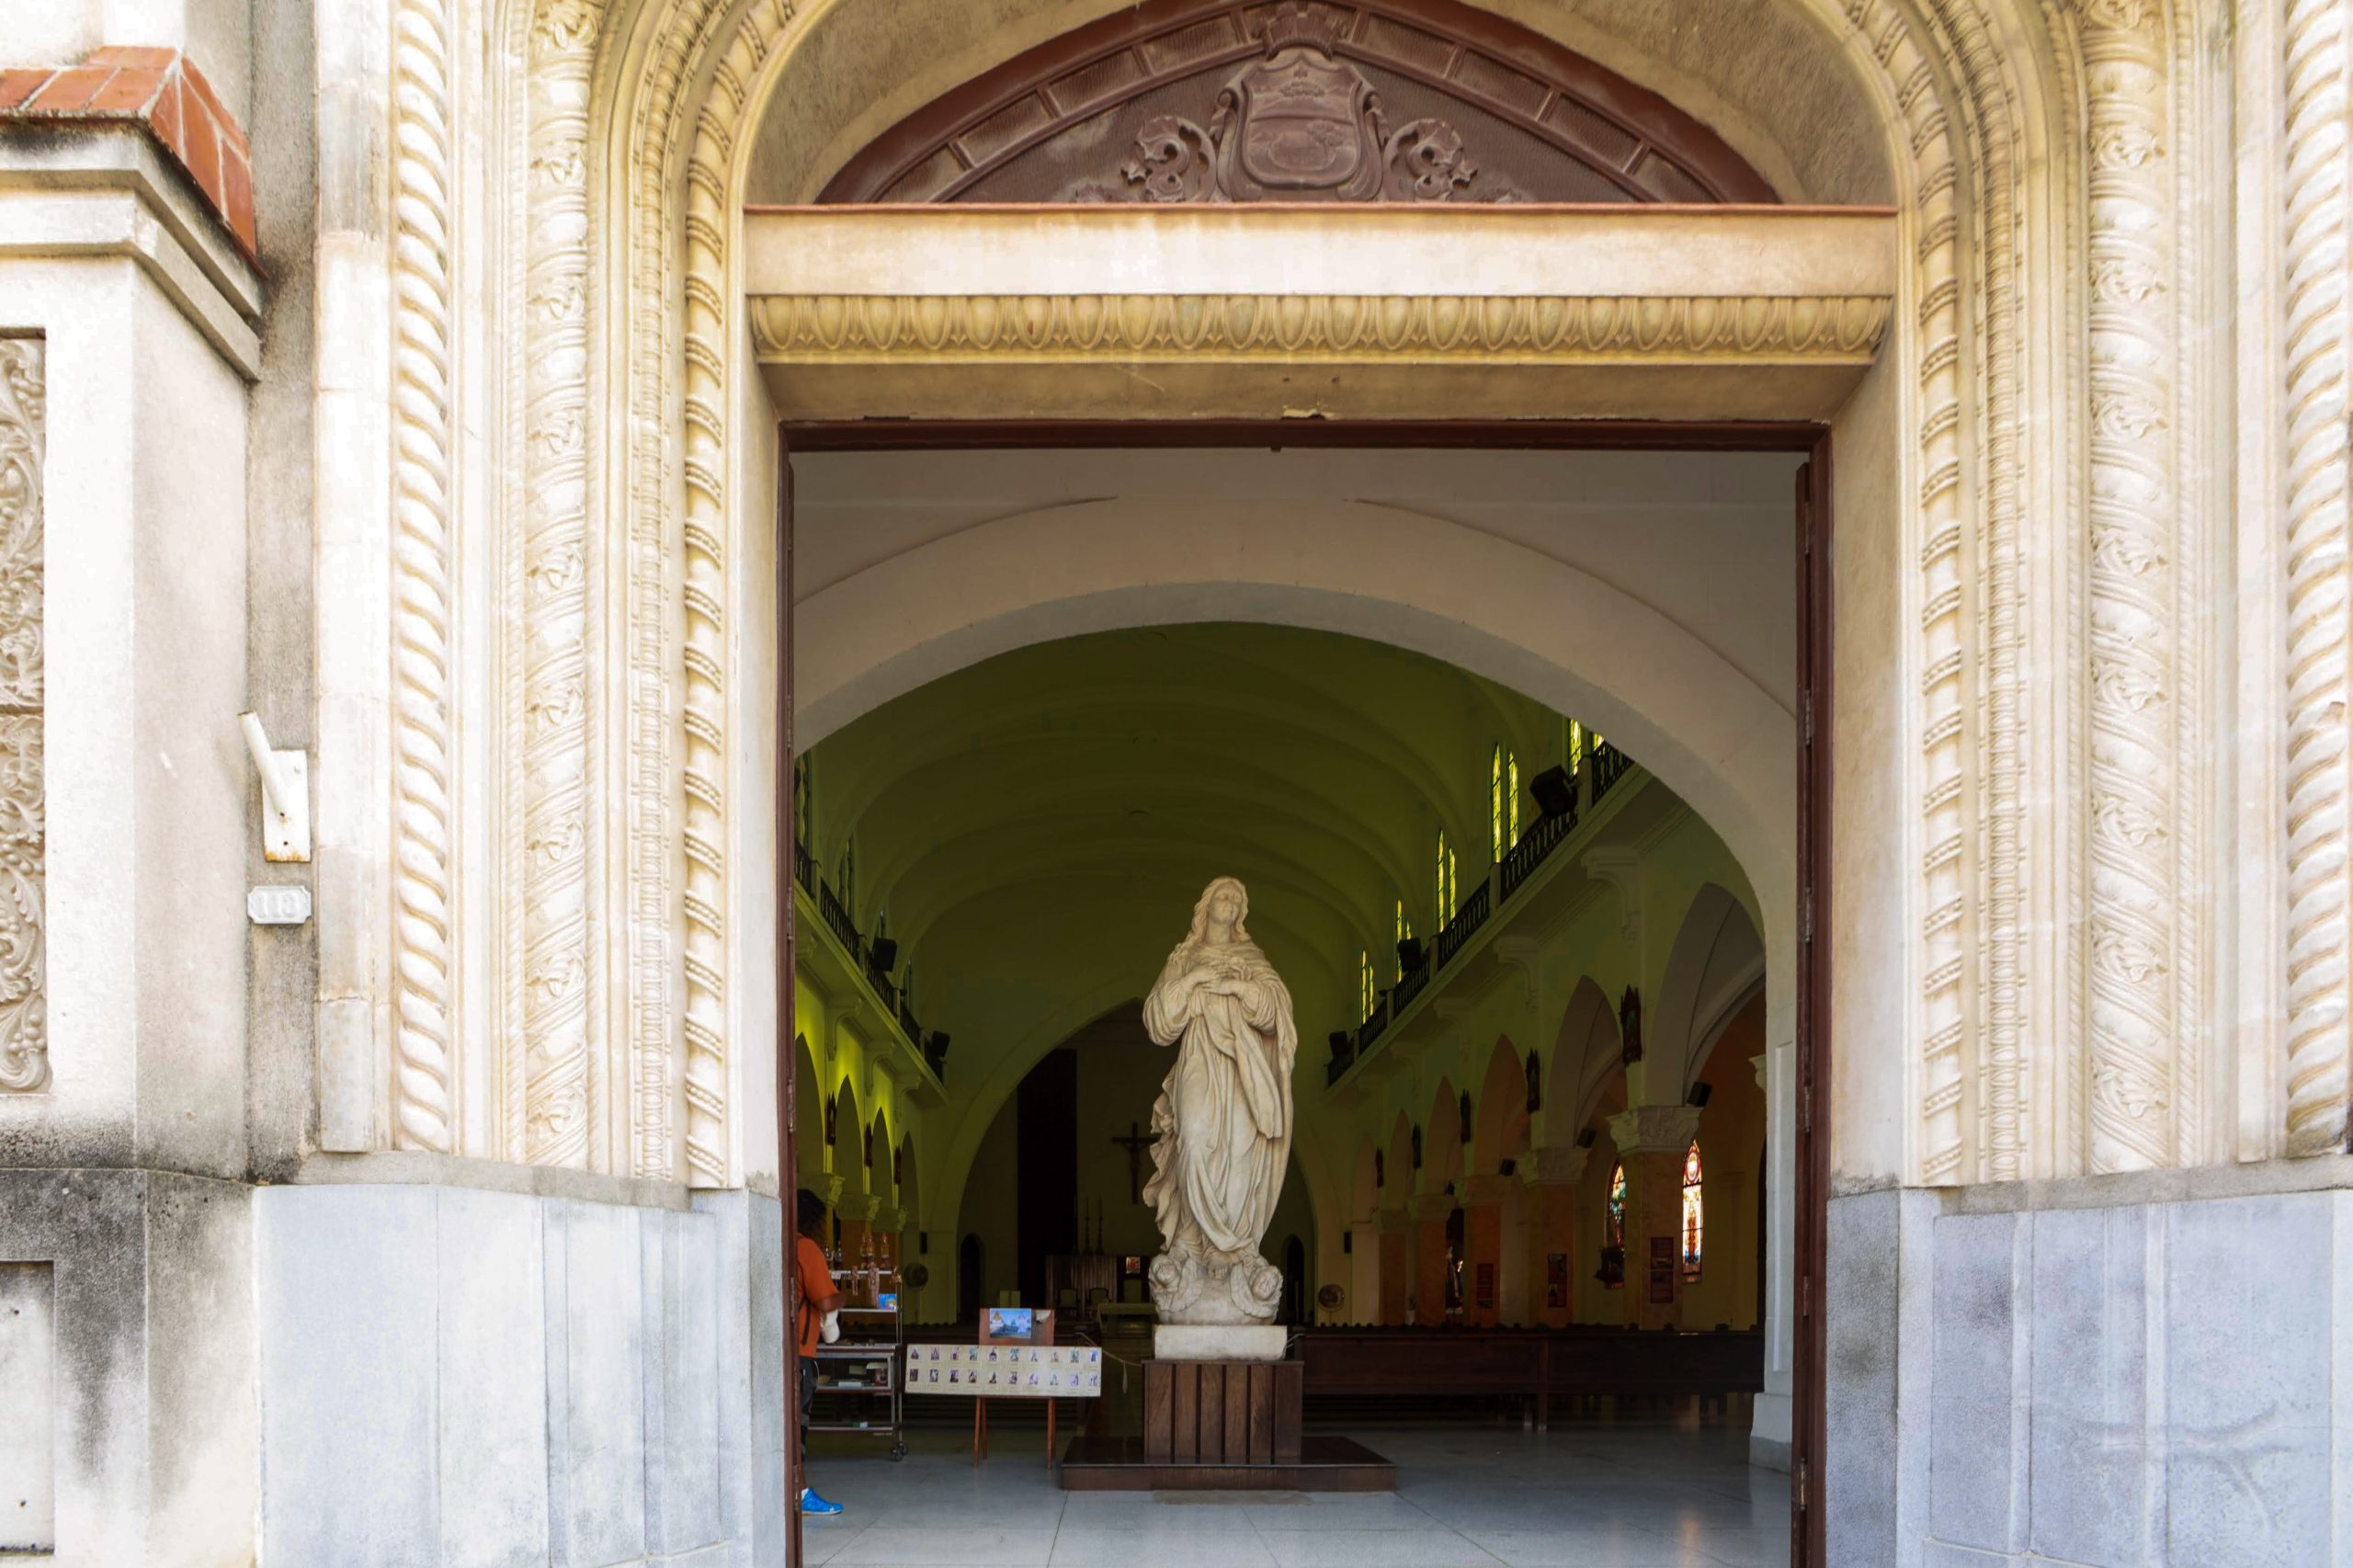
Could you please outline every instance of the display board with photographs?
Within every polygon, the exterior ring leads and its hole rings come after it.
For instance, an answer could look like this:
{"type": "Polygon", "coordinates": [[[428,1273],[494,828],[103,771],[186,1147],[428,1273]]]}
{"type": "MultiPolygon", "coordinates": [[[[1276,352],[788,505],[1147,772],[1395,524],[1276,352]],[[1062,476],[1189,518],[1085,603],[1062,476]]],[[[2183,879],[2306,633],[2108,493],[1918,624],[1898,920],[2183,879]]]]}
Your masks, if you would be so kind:
{"type": "Polygon", "coordinates": [[[905,1391],[910,1393],[1035,1398],[1092,1398],[1101,1394],[1103,1351],[1095,1346],[1049,1346],[998,1344],[907,1346],[905,1391]]]}

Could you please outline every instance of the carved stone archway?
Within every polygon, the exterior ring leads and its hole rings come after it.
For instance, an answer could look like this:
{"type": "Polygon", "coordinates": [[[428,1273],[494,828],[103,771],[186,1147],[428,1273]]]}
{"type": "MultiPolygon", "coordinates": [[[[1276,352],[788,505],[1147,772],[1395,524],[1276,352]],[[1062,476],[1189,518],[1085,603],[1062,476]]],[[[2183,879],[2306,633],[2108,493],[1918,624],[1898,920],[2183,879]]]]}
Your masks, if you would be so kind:
{"type": "MultiPolygon", "coordinates": [[[[1822,937],[1839,955],[1834,1017],[1858,1024],[1841,1072],[1837,1166],[1859,1203],[1911,1189],[2256,1160],[2342,1149],[2347,1122],[2347,637],[2346,18],[2332,0],[2241,0],[2227,12],[2162,0],[1728,0],[1708,17],[1748,40],[1802,34],[1861,103],[1892,177],[1902,277],[1867,380],[1838,415],[1840,735],[1866,738],[1837,781],[1840,902],[1822,937]]],[[[760,1181],[770,894],[767,817],[769,415],[757,366],[743,210],[763,125],[827,112],[813,41],[850,15],[916,50],[1026,49],[1121,9],[1117,0],[990,0],[979,44],[908,0],[387,0],[319,11],[321,166],[385,171],[322,191],[317,251],[321,450],[371,481],[320,492],[317,556],[347,614],[319,619],[318,1142],[554,1165],[682,1189],[760,1181]]],[[[1638,0],[1490,0],[1490,9],[1648,85],[1759,69],[1748,50],[1681,46],[1638,0]]],[[[1753,122],[1718,127],[1795,202],[1807,193],[1748,140],[1821,138],[1798,76],[1789,93],[1722,91],[1753,122]]],[[[1075,288],[1041,297],[1046,319],[1086,316],[1075,288]]]]}

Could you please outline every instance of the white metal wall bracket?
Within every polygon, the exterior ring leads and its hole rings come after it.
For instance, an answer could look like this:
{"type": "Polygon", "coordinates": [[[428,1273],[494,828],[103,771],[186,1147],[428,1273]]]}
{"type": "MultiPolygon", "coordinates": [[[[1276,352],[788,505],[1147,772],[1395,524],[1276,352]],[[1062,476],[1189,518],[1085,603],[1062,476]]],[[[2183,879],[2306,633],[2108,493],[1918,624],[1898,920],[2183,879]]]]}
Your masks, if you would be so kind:
{"type": "Polygon", "coordinates": [[[282,863],[308,862],[311,858],[311,828],[308,803],[307,754],[300,750],[273,750],[256,716],[249,711],[238,717],[241,730],[262,785],[262,839],[267,860],[282,863]]]}

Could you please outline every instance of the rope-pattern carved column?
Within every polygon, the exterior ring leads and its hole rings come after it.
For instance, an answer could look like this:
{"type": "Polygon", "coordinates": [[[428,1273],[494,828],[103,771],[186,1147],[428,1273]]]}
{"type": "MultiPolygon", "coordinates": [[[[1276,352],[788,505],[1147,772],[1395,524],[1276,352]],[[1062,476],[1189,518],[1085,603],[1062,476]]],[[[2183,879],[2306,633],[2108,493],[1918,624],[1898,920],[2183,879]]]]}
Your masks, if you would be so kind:
{"type": "Polygon", "coordinates": [[[2167,136],[2167,44],[2164,19],[2147,0],[2086,0],[2082,38],[2089,91],[2090,423],[2089,709],[2089,1165],[2097,1172],[2150,1168],[2173,1163],[2178,1088],[2177,809],[2180,760],[2177,748],[2177,489],[2173,453],[2175,208],[2167,136]]]}
{"type": "Polygon", "coordinates": [[[452,1026],[450,455],[451,451],[450,96],[449,0],[401,0],[392,16],[392,467],[393,1011],[392,1133],[397,1148],[453,1152],[455,1044],[452,1026]]]}
{"type": "Polygon", "coordinates": [[[2285,27],[2286,474],[2288,695],[2286,775],[2288,1003],[2286,1147],[2292,1155],[2333,1153],[2347,1147],[2348,1094],[2347,842],[2348,687],[2347,684],[2348,360],[2353,346],[2347,295],[2348,8],[2344,0],[2290,0],[2285,27]]]}

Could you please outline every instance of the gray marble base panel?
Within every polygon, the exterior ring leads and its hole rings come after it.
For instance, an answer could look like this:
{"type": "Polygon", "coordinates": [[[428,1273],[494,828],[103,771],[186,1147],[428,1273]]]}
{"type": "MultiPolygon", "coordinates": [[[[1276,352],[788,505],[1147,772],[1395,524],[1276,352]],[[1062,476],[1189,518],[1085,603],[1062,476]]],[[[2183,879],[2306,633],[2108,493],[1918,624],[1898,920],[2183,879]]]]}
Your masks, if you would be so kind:
{"type": "Polygon", "coordinates": [[[264,1562],[499,1568],[544,1563],[742,1568],[780,1562],[781,1351],[770,1280],[780,1235],[775,1201],[740,1192],[704,1195],[690,1210],[460,1188],[354,1185],[262,1188],[253,1197],[263,1483],[259,1519],[264,1562]]]}
{"type": "Polygon", "coordinates": [[[1830,1221],[1828,1531],[1833,1568],[1982,1568],[2024,1562],[2114,1568],[2160,1562],[2211,1568],[2353,1568],[2353,1190],[2325,1190],[2058,1209],[1961,1213],[1936,1193],[1886,1190],[1834,1199],[1830,1221]]]}

